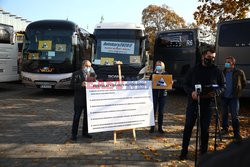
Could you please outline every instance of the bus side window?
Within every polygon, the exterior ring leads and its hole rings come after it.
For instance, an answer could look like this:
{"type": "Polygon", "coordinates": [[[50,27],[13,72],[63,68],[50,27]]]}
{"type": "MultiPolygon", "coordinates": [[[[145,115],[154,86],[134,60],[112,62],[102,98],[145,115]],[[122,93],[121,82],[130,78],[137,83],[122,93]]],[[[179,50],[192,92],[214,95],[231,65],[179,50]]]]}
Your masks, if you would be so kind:
{"type": "Polygon", "coordinates": [[[3,43],[10,43],[11,41],[11,37],[10,33],[6,30],[4,29],[0,29],[0,42],[3,43]]]}

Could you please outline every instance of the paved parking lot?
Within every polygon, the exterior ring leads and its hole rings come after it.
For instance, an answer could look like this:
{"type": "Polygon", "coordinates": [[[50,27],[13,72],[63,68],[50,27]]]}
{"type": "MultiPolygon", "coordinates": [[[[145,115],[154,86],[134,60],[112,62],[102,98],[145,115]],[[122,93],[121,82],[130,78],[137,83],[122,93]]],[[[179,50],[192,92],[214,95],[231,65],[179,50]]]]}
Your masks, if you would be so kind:
{"type": "MultiPolygon", "coordinates": [[[[38,89],[32,89],[26,88],[18,83],[5,84],[1,83],[0,86],[0,167],[19,166],[40,166],[44,167],[83,166],[105,166],[109,165],[124,166],[193,166],[194,152],[190,151],[189,160],[185,161],[178,161],[178,156],[180,152],[185,113],[186,98],[183,93],[171,93],[168,98],[168,103],[164,117],[164,129],[167,133],[161,134],[157,133],[151,134],[147,133],[149,128],[141,128],[136,130],[137,138],[136,143],[132,139],[132,132],[128,131],[124,132],[118,134],[118,143],[113,145],[113,132],[94,133],[92,139],[86,139],[79,136],[77,143],[69,143],[68,140],[70,136],[73,113],[73,92],[62,90],[45,91],[38,89]]],[[[194,141],[193,139],[191,149],[194,150],[194,141]]],[[[223,142],[228,143],[229,139],[223,142]]]]}

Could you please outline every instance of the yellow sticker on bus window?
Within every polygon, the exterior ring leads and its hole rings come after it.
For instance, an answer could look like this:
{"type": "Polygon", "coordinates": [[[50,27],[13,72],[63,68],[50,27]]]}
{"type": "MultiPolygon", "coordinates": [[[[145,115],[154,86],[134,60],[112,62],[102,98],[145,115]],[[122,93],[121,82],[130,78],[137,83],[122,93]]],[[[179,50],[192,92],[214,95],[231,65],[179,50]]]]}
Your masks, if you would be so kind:
{"type": "Polygon", "coordinates": [[[38,50],[51,50],[52,48],[52,41],[50,40],[40,40],[38,44],[38,50]]]}
{"type": "Polygon", "coordinates": [[[172,75],[163,75],[153,74],[152,79],[153,89],[172,89],[173,81],[172,79],[172,75]]]}
{"type": "Polygon", "coordinates": [[[38,60],[39,58],[39,53],[29,53],[28,56],[28,60],[38,60]]]}
{"type": "Polygon", "coordinates": [[[56,48],[55,51],[60,52],[66,52],[66,44],[56,44],[56,48]]]}
{"type": "Polygon", "coordinates": [[[105,57],[101,57],[101,63],[99,64],[104,65],[114,65],[114,58],[105,57]]]}
{"type": "Polygon", "coordinates": [[[130,56],[130,64],[139,64],[141,62],[140,57],[141,56],[130,56]]]}

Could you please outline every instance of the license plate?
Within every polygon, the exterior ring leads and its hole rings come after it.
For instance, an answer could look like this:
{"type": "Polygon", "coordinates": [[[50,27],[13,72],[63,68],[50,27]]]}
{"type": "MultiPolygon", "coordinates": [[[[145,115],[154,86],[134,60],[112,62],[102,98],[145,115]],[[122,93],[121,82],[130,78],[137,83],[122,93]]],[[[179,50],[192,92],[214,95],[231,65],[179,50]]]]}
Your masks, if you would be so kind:
{"type": "Polygon", "coordinates": [[[52,85],[40,85],[40,88],[52,88],[52,85]]]}

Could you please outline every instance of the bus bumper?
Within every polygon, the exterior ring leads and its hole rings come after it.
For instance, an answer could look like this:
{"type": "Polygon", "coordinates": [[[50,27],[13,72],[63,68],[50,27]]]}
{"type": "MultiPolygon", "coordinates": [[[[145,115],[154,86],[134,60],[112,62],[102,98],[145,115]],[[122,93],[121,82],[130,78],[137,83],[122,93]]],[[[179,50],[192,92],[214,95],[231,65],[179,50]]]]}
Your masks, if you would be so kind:
{"type": "Polygon", "coordinates": [[[19,79],[19,75],[17,74],[13,74],[15,75],[0,75],[0,82],[7,82],[18,81],[19,79]]]}
{"type": "Polygon", "coordinates": [[[36,74],[32,73],[22,72],[21,75],[22,82],[24,85],[24,86],[33,88],[52,89],[71,89],[70,84],[72,76],[72,73],[60,74],[36,74]]]}

